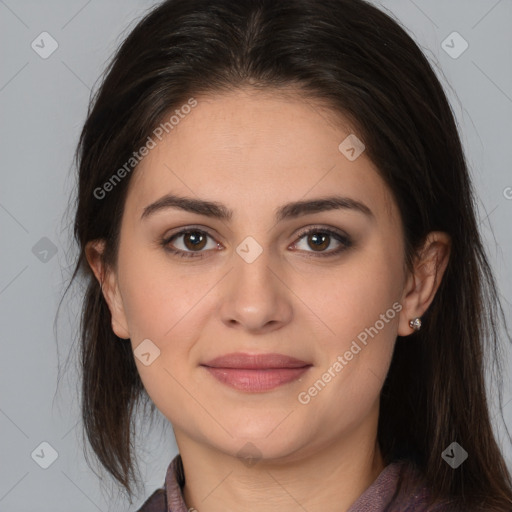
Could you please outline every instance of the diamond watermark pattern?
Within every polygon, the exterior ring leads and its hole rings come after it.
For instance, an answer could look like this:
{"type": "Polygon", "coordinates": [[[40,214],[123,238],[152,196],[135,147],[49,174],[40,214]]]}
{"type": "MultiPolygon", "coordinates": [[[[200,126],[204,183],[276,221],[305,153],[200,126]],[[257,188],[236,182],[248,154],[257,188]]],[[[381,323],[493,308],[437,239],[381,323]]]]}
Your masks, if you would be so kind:
{"type": "Polygon", "coordinates": [[[350,134],[339,144],[338,148],[341,153],[350,161],[354,161],[365,151],[365,146],[363,142],[354,134],[350,134]]]}
{"type": "Polygon", "coordinates": [[[263,249],[253,237],[248,236],[238,245],[236,251],[247,263],[251,263],[255,261],[263,251],[263,249]]]}
{"type": "Polygon", "coordinates": [[[34,39],[31,44],[32,49],[43,59],[49,58],[57,49],[59,45],[57,41],[47,32],[44,31],[34,39]]]}
{"type": "Polygon", "coordinates": [[[237,457],[240,458],[243,463],[248,467],[252,467],[262,458],[262,454],[260,450],[251,442],[247,442],[237,453],[237,457]]]}
{"type": "Polygon", "coordinates": [[[42,237],[32,248],[32,252],[41,262],[46,263],[57,253],[57,247],[51,240],[46,237],[42,237]]]}
{"type": "Polygon", "coordinates": [[[442,458],[454,469],[460,466],[468,457],[468,453],[456,442],[452,442],[441,454],[442,458]]]}
{"type": "Polygon", "coordinates": [[[47,469],[57,460],[58,456],[58,452],[47,442],[42,442],[35,448],[31,454],[31,458],[43,469],[47,469]]]}
{"type": "Polygon", "coordinates": [[[460,33],[455,31],[448,35],[447,37],[441,44],[442,49],[452,58],[455,59],[459,58],[467,49],[469,46],[468,42],[462,37],[460,33]]]}
{"type": "Polygon", "coordinates": [[[134,355],[141,361],[144,366],[150,366],[160,355],[160,349],[152,341],[148,339],[144,339],[136,348],[134,351],[134,355]]]}

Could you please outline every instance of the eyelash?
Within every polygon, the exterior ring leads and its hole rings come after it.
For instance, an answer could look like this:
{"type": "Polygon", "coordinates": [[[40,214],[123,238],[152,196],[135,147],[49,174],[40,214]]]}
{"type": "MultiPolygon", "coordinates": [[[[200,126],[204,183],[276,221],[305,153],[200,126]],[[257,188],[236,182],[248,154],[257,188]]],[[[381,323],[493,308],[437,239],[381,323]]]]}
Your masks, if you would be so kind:
{"type": "MultiPolygon", "coordinates": [[[[334,257],[351,247],[353,244],[352,240],[346,235],[334,230],[315,226],[302,231],[298,236],[298,240],[299,240],[312,233],[328,235],[335,239],[343,245],[337,249],[326,252],[305,251],[308,252],[313,252],[313,255],[307,256],[305,257],[334,257]]],[[[179,257],[188,258],[203,258],[204,251],[185,251],[178,249],[174,249],[168,246],[174,239],[186,234],[195,233],[200,233],[213,238],[206,230],[191,227],[174,234],[169,237],[165,237],[160,240],[160,245],[168,252],[179,257]]]]}

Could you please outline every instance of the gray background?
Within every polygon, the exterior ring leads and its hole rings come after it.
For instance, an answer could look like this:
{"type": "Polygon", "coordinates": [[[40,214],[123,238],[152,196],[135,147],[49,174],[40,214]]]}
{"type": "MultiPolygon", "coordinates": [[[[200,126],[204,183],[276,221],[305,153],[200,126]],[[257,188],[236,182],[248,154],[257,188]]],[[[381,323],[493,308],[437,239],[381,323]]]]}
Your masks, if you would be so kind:
{"type": "MultiPolygon", "coordinates": [[[[86,113],[90,91],[122,37],[154,2],[132,0],[86,0],[58,1],[0,0],[0,38],[2,64],[0,73],[1,153],[0,221],[2,236],[0,270],[1,354],[0,363],[0,511],[69,511],[71,502],[75,511],[135,510],[155,488],[161,486],[168,463],[177,451],[170,427],[160,436],[160,429],[139,432],[139,452],[146,488],[133,506],[102,491],[98,477],[87,466],[82,453],[76,381],[72,362],[57,391],[57,362],[64,364],[77,324],[78,305],[75,293],[68,295],[59,317],[57,343],[53,324],[59,300],[69,277],[74,254],[70,244],[70,212],[65,211],[74,180],[72,156],[86,113]],[[43,60],[30,45],[45,30],[58,42],[58,50],[43,60]],[[48,442],[59,455],[46,470],[39,465],[51,461],[51,450],[40,443],[48,442]]],[[[512,92],[512,0],[478,0],[389,0],[378,3],[398,18],[424,50],[442,80],[459,123],[469,163],[478,194],[480,223],[509,321],[512,292],[512,232],[509,225],[512,211],[512,145],[511,140],[512,92]],[[464,53],[453,58],[463,47],[461,39],[446,37],[456,30],[470,45],[464,53]]],[[[504,417],[512,431],[511,351],[505,357],[504,417]]],[[[511,470],[512,453],[499,421],[495,427],[511,470]]],[[[44,52],[51,48],[49,39],[45,39],[44,52]]],[[[498,412],[492,399],[494,418],[498,412]]]]}

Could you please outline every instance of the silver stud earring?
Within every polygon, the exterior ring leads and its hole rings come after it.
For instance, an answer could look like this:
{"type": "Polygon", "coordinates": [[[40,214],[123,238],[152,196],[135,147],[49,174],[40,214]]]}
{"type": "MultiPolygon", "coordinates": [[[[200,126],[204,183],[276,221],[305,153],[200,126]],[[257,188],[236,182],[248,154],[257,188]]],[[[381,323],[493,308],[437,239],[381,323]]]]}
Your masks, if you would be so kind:
{"type": "Polygon", "coordinates": [[[419,331],[421,327],[422,323],[420,318],[418,317],[417,317],[409,321],[409,326],[416,331],[419,331]]]}

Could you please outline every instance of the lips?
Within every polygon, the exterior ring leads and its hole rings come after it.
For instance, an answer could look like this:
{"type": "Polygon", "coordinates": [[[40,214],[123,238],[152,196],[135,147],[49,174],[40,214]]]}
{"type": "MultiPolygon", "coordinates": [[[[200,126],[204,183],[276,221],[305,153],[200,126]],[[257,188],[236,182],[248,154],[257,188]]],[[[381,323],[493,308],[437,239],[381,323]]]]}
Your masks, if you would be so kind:
{"type": "Polygon", "coordinates": [[[238,390],[252,392],[264,392],[298,379],[302,375],[313,365],[302,360],[281,354],[255,354],[233,353],[218,357],[201,365],[214,377],[220,382],[238,390]]]}
{"type": "Polygon", "coordinates": [[[298,368],[308,366],[311,364],[289,356],[275,353],[265,354],[257,354],[233,353],[218,357],[203,364],[206,366],[216,368],[247,369],[264,369],[287,368],[298,368]]]}

